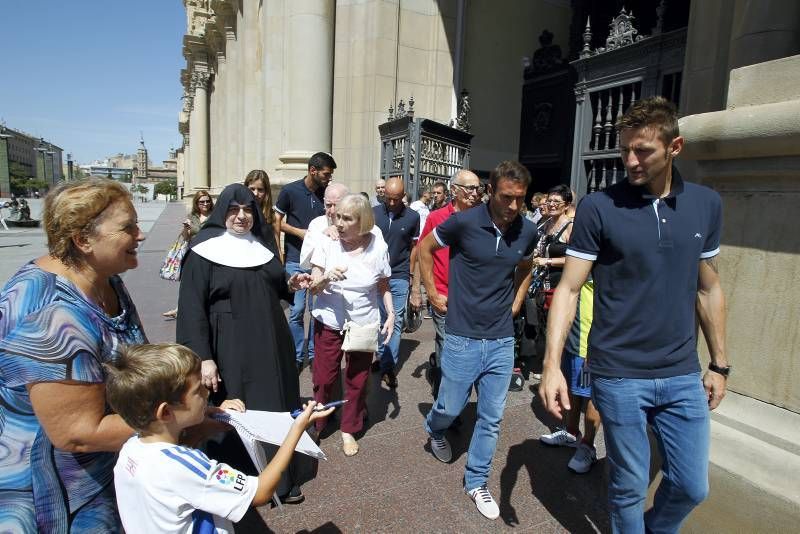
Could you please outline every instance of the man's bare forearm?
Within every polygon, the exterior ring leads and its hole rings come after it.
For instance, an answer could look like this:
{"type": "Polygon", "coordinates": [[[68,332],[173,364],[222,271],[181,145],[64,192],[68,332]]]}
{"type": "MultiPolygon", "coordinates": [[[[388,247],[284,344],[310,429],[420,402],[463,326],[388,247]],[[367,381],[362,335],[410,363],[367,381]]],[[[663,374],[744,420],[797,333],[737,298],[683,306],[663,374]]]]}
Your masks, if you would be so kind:
{"type": "Polygon", "coordinates": [[[423,284],[429,297],[438,293],[435,287],[433,276],[433,248],[430,243],[429,237],[433,234],[429,234],[418,246],[419,272],[423,284]]]}
{"type": "Polygon", "coordinates": [[[723,367],[728,365],[726,346],[726,316],[725,299],[718,275],[718,269],[715,257],[701,261],[701,277],[696,302],[696,310],[701,329],[705,337],[711,360],[714,364],[723,367]]]}
{"type": "Polygon", "coordinates": [[[520,311],[531,283],[532,273],[532,259],[527,260],[517,266],[514,277],[514,300],[512,304],[512,309],[515,315],[520,311]]]}
{"type": "Polygon", "coordinates": [[[415,246],[411,252],[410,263],[411,283],[411,287],[412,291],[419,293],[421,283],[420,279],[419,266],[419,246],[415,246]]]}
{"type": "Polygon", "coordinates": [[[281,221],[281,229],[284,233],[288,234],[293,235],[302,239],[305,237],[305,230],[303,229],[297,228],[289,224],[284,221],[281,221]]]}

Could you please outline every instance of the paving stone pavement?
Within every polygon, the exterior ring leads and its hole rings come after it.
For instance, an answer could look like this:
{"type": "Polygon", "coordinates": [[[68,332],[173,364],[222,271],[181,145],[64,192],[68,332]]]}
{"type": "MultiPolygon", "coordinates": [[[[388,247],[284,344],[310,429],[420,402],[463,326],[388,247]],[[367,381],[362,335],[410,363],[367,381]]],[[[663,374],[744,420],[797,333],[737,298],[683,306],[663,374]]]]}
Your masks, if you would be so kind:
{"type": "MultiPolygon", "coordinates": [[[[237,526],[237,532],[474,532],[497,531],[532,532],[591,532],[608,530],[605,507],[604,458],[586,475],[574,475],[565,468],[573,449],[553,449],[539,444],[537,437],[555,427],[555,421],[545,415],[535,394],[536,383],[527,383],[523,392],[510,393],[489,483],[489,487],[501,508],[501,518],[491,522],[480,515],[461,487],[468,444],[475,418],[474,397],[465,410],[463,427],[450,435],[455,457],[451,464],[442,464],[430,454],[422,422],[433,401],[424,374],[429,354],[433,351],[433,325],[427,319],[416,333],[403,336],[398,390],[389,390],[379,382],[379,374],[371,374],[368,398],[369,425],[360,440],[360,453],[348,459],[341,451],[341,438],[335,420],[323,436],[321,447],[329,459],[320,463],[317,478],[302,487],[307,500],[300,505],[284,505],[283,509],[263,507],[250,514],[237,526]]],[[[140,266],[123,277],[134,299],[150,341],[174,341],[174,321],[165,321],[160,313],[176,305],[177,284],[159,279],[158,270],[166,250],[176,238],[186,211],[182,204],[167,204],[140,247],[140,266]]],[[[301,373],[301,394],[310,397],[313,391],[308,368],[301,373]]],[[[599,456],[605,456],[599,439],[599,456]]]]}
{"type": "MultiPolygon", "coordinates": [[[[548,448],[539,443],[537,437],[555,427],[555,421],[545,413],[535,395],[537,383],[527,383],[524,391],[510,393],[488,487],[500,505],[501,517],[493,522],[481,517],[461,486],[466,453],[475,417],[474,397],[465,410],[463,427],[449,435],[454,451],[454,462],[445,465],[432,458],[422,424],[432,400],[424,373],[433,344],[432,322],[426,320],[417,332],[402,339],[398,389],[393,391],[383,387],[376,374],[371,375],[368,399],[369,419],[358,456],[346,459],[340,449],[340,433],[334,428],[323,435],[321,446],[329,458],[320,464],[317,478],[303,487],[306,502],[277,509],[265,507],[250,511],[237,526],[238,533],[287,532],[316,533],[357,532],[577,532],[609,531],[606,508],[606,464],[602,437],[597,438],[599,461],[588,475],[574,475],[565,468],[573,450],[548,448]]],[[[168,247],[175,241],[186,212],[182,203],[147,202],[135,204],[146,239],[139,248],[139,267],[122,275],[138,309],[150,342],[174,341],[175,321],[164,320],[160,313],[176,306],[178,284],[159,279],[158,270],[168,247]]],[[[713,465],[710,470],[711,496],[688,518],[682,532],[795,532],[800,516],[794,507],[713,465]]],[[[22,264],[47,252],[43,229],[0,229],[0,280],[3,284],[22,264]]],[[[302,395],[311,396],[310,373],[305,369],[300,376],[302,395]]],[[[30,200],[33,218],[40,216],[41,200],[30,200]]],[[[657,483],[656,468],[651,471],[657,483]]]]}
{"type": "MultiPolygon", "coordinates": [[[[501,507],[501,518],[493,522],[482,517],[462,490],[462,478],[468,444],[475,418],[474,397],[465,410],[463,427],[450,435],[454,453],[453,463],[443,465],[430,454],[422,422],[433,401],[424,374],[433,344],[433,326],[427,319],[416,333],[402,337],[398,390],[389,390],[380,383],[378,374],[371,375],[368,399],[369,426],[359,440],[360,453],[347,459],[341,451],[341,437],[334,420],[320,443],[329,460],[320,462],[317,478],[302,487],[307,499],[300,505],[284,505],[283,509],[263,507],[248,514],[237,527],[237,532],[396,532],[475,532],[498,531],[531,532],[590,532],[607,530],[604,475],[605,462],[602,458],[589,474],[580,476],[571,473],[565,468],[573,450],[549,448],[540,444],[537,437],[555,427],[555,421],[545,415],[535,395],[536,383],[528,383],[522,392],[510,393],[488,487],[501,507]]],[[[176,238],[185,215],[185,205],[177,203],[150,202],[136,205],[145,240],[139,247],[139,267],[122,275],[151,342],[174,341],[175,321],[165,320],[160,314],[176,305],[178,284],[159,279],[158,271],[166,251],[176,238]]],[[[42,229],[0,232],[0,276],[5,281],[21,264],[47,251],[42,229]]],[[[309,369],[301,373],[301,394],[310,397],[312,393],[309,369]]],[[[604,456],[601,439],[598,454],[604,456]]]]}

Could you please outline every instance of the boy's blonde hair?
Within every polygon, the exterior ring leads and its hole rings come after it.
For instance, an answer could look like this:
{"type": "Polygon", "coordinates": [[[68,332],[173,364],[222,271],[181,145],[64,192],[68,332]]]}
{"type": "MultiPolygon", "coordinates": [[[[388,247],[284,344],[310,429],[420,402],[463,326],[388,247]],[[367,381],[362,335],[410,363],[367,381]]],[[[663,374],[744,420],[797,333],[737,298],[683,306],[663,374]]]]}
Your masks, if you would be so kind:
{"type": "Polygon", "coordinates": [[[195,353],[186,347],[173,343],[129,345],[114,362],[104,364],[107,373],[106,386],[106,399],[114,411],[121,416],[126,423],[137,431],[145,431],[155,421],[157,407],[164,402],[174,405],[181,403],[191,376],[200,372],[201,361],[195,353]]]}

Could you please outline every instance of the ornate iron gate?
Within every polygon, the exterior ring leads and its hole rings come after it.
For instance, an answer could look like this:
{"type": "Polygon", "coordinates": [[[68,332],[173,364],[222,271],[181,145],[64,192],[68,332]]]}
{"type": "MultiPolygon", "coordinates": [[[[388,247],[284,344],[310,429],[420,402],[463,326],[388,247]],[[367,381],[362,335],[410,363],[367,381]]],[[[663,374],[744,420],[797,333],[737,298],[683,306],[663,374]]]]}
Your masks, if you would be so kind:
{"type": "Polygon", "coordinates": [[[571,63],[577,72],[577,82],[575,86],[576,108],[571,177],[571,186],[578,196],[604,188],[624,178],[625,172],[618,150],[619,142],[615,123],[631,103],[642,98],[663,94],[677,105],[680,97],[681,75],[684,61],[686,38],[686,28],[661,33],[659,21],[651,36],[641,36],[633,25],[634,17],[623,9],[612,21],[605,46],[591,50],[592,32],[588,19],[583,36],[584,45],[579,58],[571,63]]]}
{"type": "Polygon", "coordinates": [[[424,189],[429,189],[437,181],[442,181],[448,184],[452,174],[463,168],[469,168],[470,146],[473,135],[469,133],[468,108],[468,97],[462,96],[459,116],[453,127],[428,119],[414,117],[413,98],[409,100],[409,109],[406,111],[404,101],[399,101],[396,115],[394,109],[390,108],[387,122],[378,126],[381,138],[381,165],[380,176],[384,179],[399,176],[403,178],[406,191],[412,201],[418,199],[424,189]]]}

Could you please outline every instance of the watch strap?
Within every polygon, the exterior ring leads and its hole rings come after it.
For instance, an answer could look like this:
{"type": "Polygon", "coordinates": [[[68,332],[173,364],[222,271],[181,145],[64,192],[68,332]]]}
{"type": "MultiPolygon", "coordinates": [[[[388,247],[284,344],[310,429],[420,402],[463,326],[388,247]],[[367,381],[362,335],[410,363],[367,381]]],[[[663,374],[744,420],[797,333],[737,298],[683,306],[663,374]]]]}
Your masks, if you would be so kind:
{"type": "Polygon", "coordinates": [[[722,367],[717,365],[713,363],[709,363],[708,368],[709,370],[722,375],[727,378],[729,375],[731,370],[731,366],[722,367]]]}

